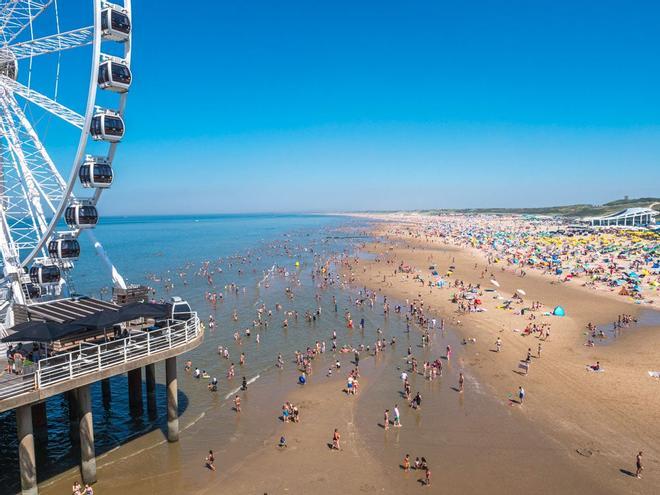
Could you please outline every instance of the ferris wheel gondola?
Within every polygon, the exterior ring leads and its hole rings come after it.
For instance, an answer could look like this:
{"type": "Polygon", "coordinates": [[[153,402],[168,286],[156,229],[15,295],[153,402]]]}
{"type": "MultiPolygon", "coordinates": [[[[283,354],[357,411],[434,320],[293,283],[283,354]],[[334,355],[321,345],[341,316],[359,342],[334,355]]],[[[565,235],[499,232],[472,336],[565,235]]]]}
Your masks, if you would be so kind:
{"type": "MultiPolygon", "coordinates": [[[[102,192],[112,184],[114,177],[113,162],[118,144],[125,135],[124,110],[132,79],[131,66],[131,39],[132,25],[130,0],[87,0],[87,12],[79,5],[58,5],[58,0],[0,0],[0,253],[2,265],[0,288],[9,307],[0,300],[0,318],[4,317],[5,324],[12,324],[11,304],[29,304],[40,297],[58,295],[51,289],[66,291],[66,280],[73,261],[80,256],[79,233],[94,228],[99,219],[97,204],[102,192]],[[51,153],[48,132],[56,133],[58,149],[67,145],[76,152],[67,158],[58,150],[51,153]],[[66,20],[82,18],[86,14],[89,22],[82,25],[64,26],[66,20]],[[70,55],[76,62],[68,65],[63,62],[70,55]],[[79,69],[77,73],[66,72],[73,67],[79,69]],[[68,17],[62,7],[72,9],[68,17]]],[[[113,281],[116,286],[125,286],[122,278],[112,266],[113,281]]],[[[101,253],[100,243],[94,239],[94,244],[101,253]]]]}

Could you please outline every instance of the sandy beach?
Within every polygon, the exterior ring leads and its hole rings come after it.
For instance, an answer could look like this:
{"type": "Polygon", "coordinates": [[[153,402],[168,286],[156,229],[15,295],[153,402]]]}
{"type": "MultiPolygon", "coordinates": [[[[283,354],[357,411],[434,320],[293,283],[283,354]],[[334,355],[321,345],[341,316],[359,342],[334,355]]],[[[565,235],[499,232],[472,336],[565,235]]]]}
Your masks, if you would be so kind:
{"type": "Polygon", "coordinates": [[[648,464],[658,465],[658,435],[654,426],[660,417],[660,398],[657,393],[658,382],[646,373],[658,367],[659,355],[658,313],[652,309],[643,309],[625,298],[616,298],[608,293],[555,283],[530,270],[523,279],[510,268],[492,267],[488,270],[483,256],[473,250],[417,239],[402,246],[399,238],[395,248],[387,242],[369,246],[368,250],[378,256],[377,261],[360,261],[351,267],[353,283],[379,289],[379,293],[406,300],[422,299],[427,309],[454,322],[461,338],[474,338],[477,342],[464,345],[466,370],[475,374],[504,404],[521,383],[529,395],[524,408],[513,408],[516,414],[524,415],[564,446],[573,463],[621,490],[654,493],[660,479],[650,470],[644,484],[630,484],[631,479],[623,471],[628,470],[637,451],[643,450],[648,464]],[[497,308],[498,302],[490,292],[483,293],[483,312],[458,315],[451,299],[454,288],[427,288],[410,274],[393,274],[393,269],[402,262],[413,268],[411,273],[428,272],[428,266],[436,265],[441,272],[455,266],[449,279],[493,287],[489,282],[492,277],[499,283],[498,293],[510,295],[522,288],[525,301],[541,301],[543,311],[551,311],[557,304],[567,309],[567,317],[539,317],[534,322],[549,322],[552,329],[551,337],[542,343],[542,358],[532,358],[529,374],[523,377],[517,366],[530,347],[535,356],[539,339],[533,336],[522,336],[521,330],[529,321],[523,316],[497,308]],[[622,331],[621,335],[590,347],[584,345],[587,322],[610,327],[619,314],[633,314],[648,322],[622,331]],[[603,372],[587,372],[587,365],[600,362],[603,372]],[[502,340],[502,352],[493,352],[498,335],[502,340]],[[490,273],[482,277],[484,269],[490,273]]]}
{"type": "MultiPolygon", "coordinates": [[[[303,387],[296,382],[300,372],[291,356],[286,356],[284,369],[269,371],[242,393],[242,412],[236,413],[222,394],[184,414],[180,443],[169,445],[156,430],[100,457],[98,493],[142,492],[268,494],[305,493],[444,493],[449,486],[455,492],[504,494],[522,490],[538,493],[657,493],[660,484],[658,419],[660,415],[659,381],[647,373],[660,367],[658,313],[651,304],[635,304],[635,299],[560,281],[533,268],[522,276],[517,265],[489,264],[488,254],[469,246],[456,246],[424,235],[410,236],[411,223],[398,220],[375,225],[375,242],[363,246],[358,255],[334,260],[340,270],[334,276],[347,297],[316,325],[288,330],[309,343],[327,341],[328,351],[316,355],[310,364],[314,370],[303,387]],[[358,395],[346,394],[346,380],[359,345],[369,346],[360,351],[358,395]],[[427,458],[432,484],[427,487],[424,469],[403,470],[404,455],[427,458]],[[299,406],[301,422],[284,424],[280,414],[282,404],[288,401],[299,406]],[[401,372],[407,373],[413,396],[419,392],[423,400],[420,408],[412,408],[405,397],[401,372]],[[384,428],[384,410],[401,409],[401,427],[384,428]],[[643,450],[645,470],[642,479],[634,478],[635,454],[643,450]],[[330,348],[332,330],[351,352],[333,353],[330,348]],[[442,376],[425,374],[422,363],[441,362],[442,376]],[[635,320],[615,332],[610,330],[619,315],[630,315],[635,320]],[[590,347],[589,321],[606,332],[590,347]],[[216,472],[203,466],[209,447],[214,449],[216,472]],[[331,449],[334,428],[341,433],[341,451],[331,449]],[[550,330],[550,336],[524,332],[534,325],[550,330]],[[432,270],[442,274],[443,285],[430,284],[432,270]],[[550,314],[556,306],[562,306],[567,314],[561,317],[550,314]],[[524,404],[519,404],[517,393],[521,385],[526,393],[524,404]],[[520,365],[530,352],[531,356],[527,374],[520,365]],[[233,425],[233,435],[223,437],[227,425],[233,425]],[[458,390],[460,373],[464,376],[464,391],[458,390]],[[278,447],[280,437],[285,436],[287,448],[278,447]],[[476,311],[459,310],[460,305],[468,305],[476,311]],[[597,361],[601,370],[588,371],[597,361]],[[373,355],[382,341],[382,351],[373,355]]],[[[63,493],[78,474],[70,470],[41,487],[42,493],[63,493]]],[[[184,387],[195,386],[189,373],[181,377],[184,387]]],[[[245,348],[232,346],[232,355],[245,348]]]]}

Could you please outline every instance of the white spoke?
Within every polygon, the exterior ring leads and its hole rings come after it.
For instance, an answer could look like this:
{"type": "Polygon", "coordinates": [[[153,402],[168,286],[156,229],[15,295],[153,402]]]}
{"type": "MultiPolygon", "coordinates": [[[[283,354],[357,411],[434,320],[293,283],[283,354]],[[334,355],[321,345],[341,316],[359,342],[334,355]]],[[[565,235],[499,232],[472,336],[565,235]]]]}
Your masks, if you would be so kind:
{"type": "Polygon", "coordinates": [[[0,13],[0,26],[2,39],[5,45],[10,43],[26,28],[52,3],[52,0],[7,0],[0,13]]]}
{"type": "Polygon", "coordinates": [[[67,50],[92,44],[93,38],[93,26],[45,37],[13,45],[7,47],[8,52],[0,53],[0,63],[11,60],[11,54],[13,54],[16,60],[67,50]]]}
{"type": "Polygon", "coordinates": [[[43,214],[39,198],[39,194],[30,173],[25,174],[27,167],[23,153],[6,102],[6,95],[0,93],[0,132],[4,142],[0,148],[2,165],[1,185],[2,189],[2,209],[4,238],[2,242],[6,244],[10,252],[14,252],[19,257],[22,250],[34,249],[38,244],[39,239],[47,226],[43,214]]]}
{"type": "Polygon", "coordinates": [[[84,119],[81,115],[65,106],[34,90],[23,85],[4,75],[0,75],[0,85],[4,86],[14,93],[42,108],[80,129],[84,127],[84,119]]]}
{"type": "Polygon", "coordinates": [[[3,130],[7,137],[7,141],[12,152],[18,160],[18,164],[31,210],[33,223],[40,233],[45,232],[47,225],[41,202],[40,193],[29,166],[21,144],[16,124],[11,116],[10,105],[7,97],[0,97],[0,108],[2,111],[2,118],[3,130]]]}
{"type": "Polygon", "coordinates": [[[6,102],[9,111],[13,114],[16,133],[18,134],[26,164],[30,171],[42,198],[53,214],[57,206],[63,199],[63,194],[66,184],[35,131],[14,98],[9,95],[6,102]]]}

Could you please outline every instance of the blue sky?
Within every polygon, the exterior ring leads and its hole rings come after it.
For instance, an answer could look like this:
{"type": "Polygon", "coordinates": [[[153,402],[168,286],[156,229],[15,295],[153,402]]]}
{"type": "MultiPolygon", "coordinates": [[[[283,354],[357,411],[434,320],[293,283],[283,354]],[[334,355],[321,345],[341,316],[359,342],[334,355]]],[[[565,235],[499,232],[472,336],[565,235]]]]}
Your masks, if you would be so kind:
{"type": "Polygon", "coordinates": [[[291,1],[207,2],[180,10],[181,1],[134,0],[134,79],[127,110],[127,135],[117,154],[115,186],[102,198],[101,209],[105,214],[347,210],[503,206],[536,206],[580,202],[603,202],[625,196],[647,196],[660,194],[660,32],[657,28],[660,4],[653,2],[470,1],[291,1]]]}

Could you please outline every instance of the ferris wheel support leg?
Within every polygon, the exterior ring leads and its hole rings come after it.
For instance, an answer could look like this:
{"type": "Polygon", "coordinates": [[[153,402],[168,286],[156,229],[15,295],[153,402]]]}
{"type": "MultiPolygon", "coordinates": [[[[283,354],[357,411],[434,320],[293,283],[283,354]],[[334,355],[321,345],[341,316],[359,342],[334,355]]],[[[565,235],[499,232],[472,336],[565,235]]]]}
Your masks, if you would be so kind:
{"type": "Polygon", "coordinates": [[[91,230],[87,229],[86,231],[96,250],[98,254],[102,259],[110,270],[114,286],[126,290],[127,286],[123,278],[111,261],[101,243],[97,239],[91,230]]]}

